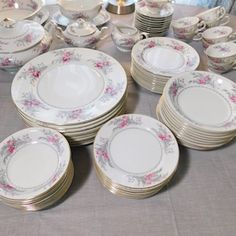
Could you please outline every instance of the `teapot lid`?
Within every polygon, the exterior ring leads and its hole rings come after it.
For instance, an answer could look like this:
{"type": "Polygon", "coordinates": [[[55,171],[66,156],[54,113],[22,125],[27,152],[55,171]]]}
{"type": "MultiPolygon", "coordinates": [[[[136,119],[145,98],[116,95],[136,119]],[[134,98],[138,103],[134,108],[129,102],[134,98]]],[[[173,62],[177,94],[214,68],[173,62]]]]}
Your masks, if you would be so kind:
{"type": "Polygon", "coordinates": [[[67,26],[66,31],[70,36],[75,37],[80,37],[87,36],[92,34],[97,30],[96,26],[82,19],[78,19],[77,21],[67,26]]]}
{"type": "Polygon", "coordinates": [[[33,21],[25,20],[17,22],[11,20],[6,18],[6,19],[1,22],[0,23],[0,53],[7,53],[23,51],[28,49],[32,47],[38,43],[43,39],[44,35],[44,28],[38,23],[33,21]]]}

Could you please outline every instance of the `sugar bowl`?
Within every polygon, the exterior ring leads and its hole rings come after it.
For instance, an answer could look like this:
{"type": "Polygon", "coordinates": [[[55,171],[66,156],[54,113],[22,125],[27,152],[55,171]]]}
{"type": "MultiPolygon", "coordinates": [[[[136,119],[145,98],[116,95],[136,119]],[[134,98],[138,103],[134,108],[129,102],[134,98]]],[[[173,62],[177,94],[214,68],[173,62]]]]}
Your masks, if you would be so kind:
{"type": "Polygon", "coordinates": [[[118,50],[119,50],[123,52],[128,52],[132,50],[132,48],[137,41],[138,43],[138,41],[148,37],[148,33],[143,32],[139,32],[137,28],[128,25],[122,24],[115,24],[111,35],[112,39],[118,50]]]}

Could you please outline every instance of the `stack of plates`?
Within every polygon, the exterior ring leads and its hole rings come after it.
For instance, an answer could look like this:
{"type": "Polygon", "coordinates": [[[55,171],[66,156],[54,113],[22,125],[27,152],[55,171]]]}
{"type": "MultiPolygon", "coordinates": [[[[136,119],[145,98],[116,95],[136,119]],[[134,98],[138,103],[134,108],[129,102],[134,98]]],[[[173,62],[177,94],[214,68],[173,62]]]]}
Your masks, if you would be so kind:
{"type": "Polygon", "coordinates": [[[131,73],[134,80],[141,86],[153,92],[161,94],[167,81],[174,75],[187,71],[194,71],[198,66],[200,61],[199,56],[195,49],[190,46],[182,41],[170,38],[164,37],[153,37],[140,41],[136,43],[132,50],[131,73]]]}
{"type": "Polygon", "coordinates": [[[69,144],[61,134],[51,129],[43,128],[29,128],[20,131],[6,138],[0,145],[0,200],[5,204],[22,210],[33,211],[39,210],[50,206],[60,199],[67,191],[72,181],[74,173],[69,144]]]}
{"type": "Polygon", "coordinates": [[[116,195],[139,199],[149,197],[155,194],[171,180],[177,168],[179,156],[179,152],[178,145],[175,138],[166,126],[155,119],[146,116],[134,114],[125,115],[112,119],[101,128],[96,137],[94,144],[94,162],[97,175],[103,186],[116,195]]]}
{"type": "Polygon", "coordinates": [[[171,3],[165,4],[167,5],[163,8],[154,12],[149,9],[146,5],[145,0],[142,0],[136,3],[135,20],[135,25],[140,31],[149,33],[151,37],[152,36],[164,36],[167,34],[172,18],[173,12],[174,14],[174,9],[171,3]]]}
{"type": "Polygon", "coordinates": [[[71,145],[83,145],[93,142],[95,136],[99,128],[110,119],[124,112],[126,99],[127,79],[125,72],[121,65],[113,58],[101,52],[90,49],[68,48],[49,52],[34,59],[25,65],[16,75],[12,84],[12,98],[17,108],[19,114],[27,125],[32,126],[41,126],[55,129],[60,132],[67,138],[71,145]]]}
{"type": "Polygon", "coordinates": [[[177,76],[168,81],[160,101],[157,107],[157,116],[159,120],[165,124],[171,129],[178,139],[179,143],[187,147],[200,150],[206,150],[216,148],[230,142],[235,137],[236,133],[236,84],[230,80],[216,74],[208,72],[194,71],[196,72],[187,72],[177,76]]]}

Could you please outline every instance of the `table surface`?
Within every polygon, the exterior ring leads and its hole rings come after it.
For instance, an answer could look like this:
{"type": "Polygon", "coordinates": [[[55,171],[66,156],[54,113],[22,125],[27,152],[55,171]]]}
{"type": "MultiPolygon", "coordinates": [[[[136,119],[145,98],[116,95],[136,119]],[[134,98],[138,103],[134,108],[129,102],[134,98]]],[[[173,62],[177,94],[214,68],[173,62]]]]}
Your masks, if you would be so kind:
{"type": "MultiPolygon", "coordinates": [[[[75,169],[75,176],[71,187],[64,197],[54,206],[46,210],[35,212],[23,212],[0,204],[0,236],[17,235],[28,236],[41,235],[45,236],[62,235],[83,235],[110,236],[121,235],[132,236],[147,235],[152,236],[163,235],[167,236],[180,235],[193,236],[208,235],[236,235],[236,143],[232,142],[228,145],[214,151],[200,151],[192,150],[180,146],[180,163],[174,179],[158,194],[150,198],[142,200],[133,200],[119,197],[112,194],[101,185],[96,176],[92,163],[93,156],[92,151],[92,145],[72,149],[72,156],[75,169]]],[[[130,76],[130,53],[119,52],[115,47],[110,37],[109,37],[99,43],[97,48],[117,59],[125,69],[128,77],[128,86],[127,113],[139,113],[155,117],[155,111],[160,95],[152,93],[136,85],[130,76]]],[[[11,82],[14,76],[0,70],[0,140],[21,129],[26,127],[18,115],[12,102],[10,92],[11,82]]],[[[174,18],[194,15],[204,9],[176,4],[174,18]]],[[[205,56],[200,42],[189,43],[198,51],[201,58],[200,70],[207,70],[205,56]]],[[[122,16],[112,15],[112,22],[119,21],[133,24],[133,14],[122,16]]],[[[231,72],[224,75],[236,82],[235,72],[231,72]]],[[[236,28],[236,16],[231,16],[230,26],[236,28]]],[[[64,46],[55,41],[51,48],[58,48],[64,46]]]]}

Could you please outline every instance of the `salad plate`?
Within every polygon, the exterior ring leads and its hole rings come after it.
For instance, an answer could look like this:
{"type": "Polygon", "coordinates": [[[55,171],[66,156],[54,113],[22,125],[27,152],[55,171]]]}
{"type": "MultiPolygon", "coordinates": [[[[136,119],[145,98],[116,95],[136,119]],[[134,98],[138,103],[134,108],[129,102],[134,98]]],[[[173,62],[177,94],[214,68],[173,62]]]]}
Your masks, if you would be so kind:
{"type": "Polygon", "coordinates": [[[100,129],[95,139],[94,146],[94,158],[95,164],[101,173],[109,179],[115,184],[123,186],[132,190],[138,189],[142,192],[148,188],[155,188],[159,187],[168,180],[177,168],[179,155],[179,151],[177,143],[173,135],[166,126],[151,117],[135,114],[126,115],[120,116],[109,121],[100,129]]]}
{"type": "Polygon", "coordinates": [[[172,76],[179,73],[186,71],[191,71],[195,70],[198,66],[200,61],[198,53],[192,47],[185,43],[181,41],[170,38],[164,37],[166,38],[160,37],[154,37],[152,38],[145,39],[139,42],[133,47],[132,54],[132,59],[140,66],[154,74],[162,75],[167,76],[172,76]]]}

